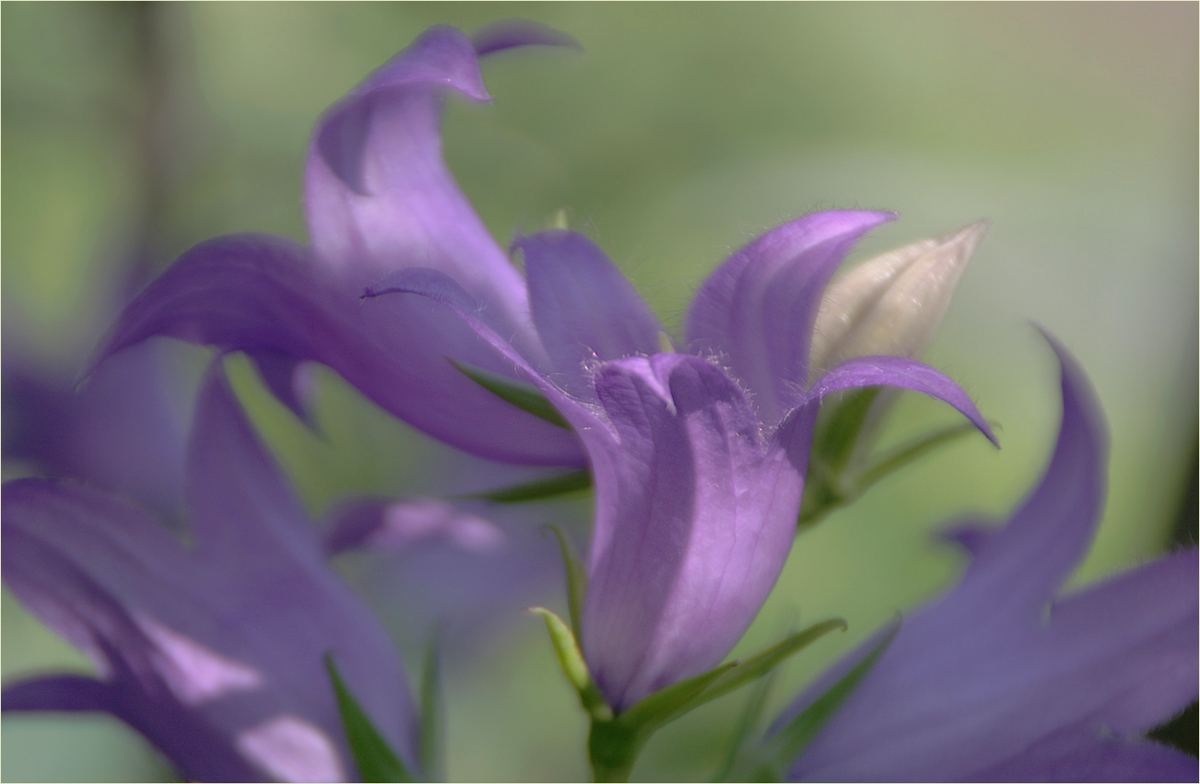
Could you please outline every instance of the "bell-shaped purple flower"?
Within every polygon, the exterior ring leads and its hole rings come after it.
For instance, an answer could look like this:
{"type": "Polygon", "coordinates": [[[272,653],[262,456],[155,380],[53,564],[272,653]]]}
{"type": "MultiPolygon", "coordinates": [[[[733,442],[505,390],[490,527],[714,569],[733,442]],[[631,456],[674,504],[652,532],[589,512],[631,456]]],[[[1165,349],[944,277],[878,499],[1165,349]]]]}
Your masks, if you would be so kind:
{"type": "Polygon", "coordinates": [[[144,512],[114,497],[70,481],[27,479],[7,483],[3,490],[3,579],[28,610],[87,654],[96,669],[96,677],[68,674],[39,677],[8,685],[3,694],[3,711],[105,711],[128,723],[162,751],[187,779],[215,781],[332,781],[355,775],[323,656],[331,653],[347,684],[391,746],[412,766],[418,728],[415,709],[392,642],[361,600],[329,570],[317,531],[245,420],[217,364],[209,373],[201,389],[186,461],[186,499],[191,517],[191,545],[183,544],[144,512]]]}
{"type": "MultiPolygon", "coordinates": [[[[966,572],[957,587],[903,621],[893,640],[844,704],[790,768],[792,779],[830,781],[1194,781],[1199,773],[1195,758],[1140,737],[1196,700],[1198,647],[1197,550],[1179,552],[1073,593],[1058,594],[1089,546],[1104,505],[1108,441],[1102,413],[1084,373],[1064,350],[1052,341],[1062,366],[1063,417],[1055,451],[1039,484],[1002,527],[961,524],[947,533],[972,556],[966,572]]],[[[878,634],[816,681],[786,715],[797,715],[862,660],[879,641],[878,634]]]]}
{"type": "MultiPolygon", "coordinates": [[[[850,246],[869,228],[891,218],[887,213],[827,212],[802,218],[763,235],[717,269],[701,289],[689,315],[689,338],[706,356],[659,352],[661,325],[608,258],[582,235],[556,229],[516,241],[525,257],[532,315],[552,367],[543,373],[510,342],[486,310],[448,276],[431,269],[396,274],[369,290],[370,295],[417,293],[445,305],[526,375],[578,433],[587,451],[596,490],[596,519],[588,560],[589,585],[582,620],[582,645],[592,676],[611,706],[619,712],[656,690],[715,666],[745,632],[781,571],[793,540],[817,408],[824,395],[852,387],[888,385],[920,391],[954,405],[991,438],[990,430],[964,392],[945,376],[916,361],[894,357],[868,357],[848,361],[805,388],[810,340],[823,287],[850,246]]],[[[382,306],[402,298],[378,297],[382,306]]]]}
{"type": "MultiPolygon", "coordinates": [[[[834,211],[812,214],[769,231],[733,255],[705,281],[687,315],[686,353],[672,353],[660,322],[601,250],[580,234],[557,229],[516,240],[525,262],[524,279],[492,240],[455,185],[441,159],[436,120],[446,90],[485,100],[471,41],[453,29],[433,27],[326,113],[313,136],[304,195],[313,248],[266,236],[220,238],[194,248],[137,298],[119,321],[106,353],[160,333],[235,348],[275,359],[263,375],[279,396],[299,407],[287,384],[292,362],[311,359],[326,363],[387,410],[440,439],[477,454],[515,462],[590,465],[597,494],[596,522],[589,558],[590,584],[583,622],[583,646],[595,679],[614,708],[622,710],[654,690],[717,664],[746,629],[778,576],[793,538],[816,412],[823,395],[853,387],[888,385],[924,392],[954,405],[992,437],[966,393],[946,377],[917,361],[895,357],[859,357],[809,382],[808,364],[814,325],[826,285],[842,258],[867,231],[895,217],[884,212],[834,211]],[[469,378],[446,358],[516,380],[531,380],[575,432],[510,405],[469,378]],[[378,295],[415,292],[425,297],[378,295]]],[[[481,38],[480,52],[513,43],[558,41],[541,29],[515,27],[481,38]]]]}

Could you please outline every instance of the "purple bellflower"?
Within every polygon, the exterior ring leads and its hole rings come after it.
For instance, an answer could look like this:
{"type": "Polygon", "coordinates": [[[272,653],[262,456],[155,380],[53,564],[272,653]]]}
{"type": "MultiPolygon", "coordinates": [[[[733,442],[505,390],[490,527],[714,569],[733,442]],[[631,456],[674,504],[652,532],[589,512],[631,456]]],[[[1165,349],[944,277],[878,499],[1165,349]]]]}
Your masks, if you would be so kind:
{"type": "Polygon", "coordinates": [[[865,232],[895,217],[888,212],[834,211],[810,215],[767,232],[728,259],[705,281],[687,315],[686,354],[676,353],[656,317],[602,251],[580,234],[557,229],[516,240],[525,261],[524,279],[488,234],[441,161],[437,118],[447,89],[485,101],[477,54],[515,43],[561,43],[563,38],[540,29],[512,27],[475,45],[456,29],[435,26],[325,113],[313,136],[304,186],[311,248],[266,235],[223,237],[196,246],[139,296],[120,319],[102,356],[158,334],[250,352],[277,395],[301,408],[287,381],[296,361],[315,360],[329,365],[381,406],[431,435],[481,456],[530,464],[590,465],[598,500],[581,641],[594,677],[612,707],[620,711],[658,688],[712,667],[731,649],[755,615],[782,568],[793,539],[817,406],[824,395],[852,387],[888,385],[917,390],[950,403],[993,437],[966,393],[939,372],[905,357],[852,358],[808,384],[809,347],[823,291],[839,262],[865,232]],[[536,385],[576,433],[506,403],[452,366],[447,358],[536,385]],[[398,291],[425,295],[380,297],[398,291]]]}
{"type": "MultiPolygon", "coordinates": [[[[972,560],[957,587],[903,621],[893,640],[832,719],[791,766],[791,779],[834,781],[1196,781],[1197,759],[1140,737],[1196,700],[1198,647],[1197,550],[1182,551],[1062,597],[1058,591],[1088,549],[1104,505],[1108,439],[1102,413],[1082,369],[1052,340],[1062,367],[1063,414],[1056,448],[1038,485],[1001,528],[965,523],[948,530],[947,537],[967,549],[972,560]]],[[[873,651],[882,637],[878,634],[819,678],[784,715],[797,715],[873,651]]]]}
{"type": "Polygon", "coordinates": [[[329,570],[319,535],[249,426],[216,363],[201,388],[186,460],[186,500],[190,513],[192,546],[184,545],[144,512],[105,493],[68,481],[25,479],[7,483],[3,490],[3,579],[27,610],[90,656],[97,677],[67,674],[38,677],[5,687],[3,711],[105,711],[131,725],[167,756],[187,779],[219,781],[341,781],[355,774],[323,656],[331,653],[344,679],[386,740],[412,768],[418,728],[415,709],[392,642],[361,600],[329,570]]]}
{"type": "Polygon", "coordinates": [[[419,293],[445,305],[526,375],[580,435],[588,454],[596,492],[596,517],[588,563],[589,584],[582,619],[582,648],[594,681],[617,713],[658,689],[714,667],[744,633],[779,575],[793,541],[814,423],[821,398],[837,390],[885,384],[920,391],[954,405],[991,438],[990,430],[964,392],[944,375],[912,359],[870,356],[846,361],[805,389],[809,343],[823,288],[847,249],[868,229],[891,218],[890,214],[846,211],[814,214],[770,231],[727,260],[702,286],[688,314],[689,342],[705,355],[660,352],[661,324],[602,252],[580,234],[555,229],[516,241],[524,254],[532,317],[553,365],[550,374],[539,371],[450,277],[433,269],[398,273],[368,291],[371,296],[401,292],[419,293]]]}

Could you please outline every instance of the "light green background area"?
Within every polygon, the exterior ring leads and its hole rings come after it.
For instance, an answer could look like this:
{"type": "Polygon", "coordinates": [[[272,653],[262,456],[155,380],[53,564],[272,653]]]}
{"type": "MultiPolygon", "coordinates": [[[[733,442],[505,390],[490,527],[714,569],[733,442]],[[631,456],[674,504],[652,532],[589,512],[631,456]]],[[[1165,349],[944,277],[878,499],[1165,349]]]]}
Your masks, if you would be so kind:
{"type": "MultiPolygon", "coordinates": [[[[549,50],[503,53],[483,65],[492,105],[450,100],[444,126],[445,156],[497,240],[538,228],[560,206],[611,255],[668,325],[677,330],[691,295],[714,265],[762,230],[818,208],[896,209],[902,218],[867,237],[852,260],[987,218],[992,224],[926,359],[962,383],[988,417],[1002,424],[1000,453],[978,438],[964,441],[886,481],[858,503],[800,537],[779,585],[740,651],[763,647],[791,624],[840,614],[851,630],[800,655],[782,676],[776,703],[881,622],[938,592],[961,568],[962,560],[927,534],[964,511],[1004,514],[1036,479],[1052,443],[1059,409],[1054,362],[1029,321],[1051,330],[1087,368],[1108,415],[1112,438],[1110,500],[1096,546],[1075,580],[1086,583],[1159,553],[1180,495],[1196,433],[1197,217],[1197,7],[1194,3],[812,4],[170,4],[151,9],[160,97],[149,106],[136,54],[138,13],[128,6],[8,3],[0,9],[3,81],[3,327],[53,370],[77,369],[110,319],[113,276],[150,218],[163,261],[213,234],[256,229],[304,239],[299,187],[308,134],[320,112],[429,25],[448,22],[469,31],[496,19],[522,17],[547,22],[577,37],[585,54],[549,50]],[[146,140],[165,145],[164,195],[146,196],[146,140]]],[[[535,619],[515,616],[490,648],[452,662],[447,674],[449,775],[458,781],[584,778],[584,723],[535,619]]],[[[308,503],[316,510],[344,492],[431,492],[446,471],[476,464],[386,418],[330,374],[321,374],[323,440],[312,437],[266,398],[244,366],[234,362],[237,386],[308,503]]],[[[10,780],[151,780],[163,774],[136,736],[107,719],[4,719],[3,778],[10,780]]],[[[710,776],[742,698],[729,696],[666,729],[651,744],[635,777],[689,780],[710,776]]],[[[3,676],[85,662],[6,600],[3,606],[3,676]]],[[[954,419],[944,406],[904,397],[886,439],[892,442],[954,419]]],[[[188,350],[183,361],[198,366],[205,352],[188,350]]]]}

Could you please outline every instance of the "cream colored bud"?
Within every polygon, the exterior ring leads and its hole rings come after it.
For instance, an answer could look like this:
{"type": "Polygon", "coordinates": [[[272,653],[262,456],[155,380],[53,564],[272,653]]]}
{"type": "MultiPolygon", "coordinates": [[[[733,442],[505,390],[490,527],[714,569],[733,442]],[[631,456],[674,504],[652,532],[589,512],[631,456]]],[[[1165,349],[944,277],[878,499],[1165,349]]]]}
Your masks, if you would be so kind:
{"type": "Polygon", "coordinates": [[[915,243],[867,260],[830,284],[823,297],[810,351],[810,383],[818,376],[848,359],[864,356],[885,355],[917,358],[927,349],[947,309],[957,283],[988,228],[987,221],[979,221],[951,234],[915,243]]]}

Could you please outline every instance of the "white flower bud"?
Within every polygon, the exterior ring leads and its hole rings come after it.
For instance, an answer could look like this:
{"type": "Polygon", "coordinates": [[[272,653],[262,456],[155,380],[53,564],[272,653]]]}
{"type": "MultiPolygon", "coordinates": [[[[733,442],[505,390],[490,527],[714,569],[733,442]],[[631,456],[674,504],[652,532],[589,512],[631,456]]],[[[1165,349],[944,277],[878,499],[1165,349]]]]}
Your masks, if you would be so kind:
{"type": "Polygon", "coordinates": [[[987,231],[987,221],[979,221],[951,234],[915,243],[868,260],[831,283],[823,297],[810,350],[809,381],[845,361],[856,357],[882,355],[917,358],[926,350],[942,320],[960,276],[987,231]]]}

